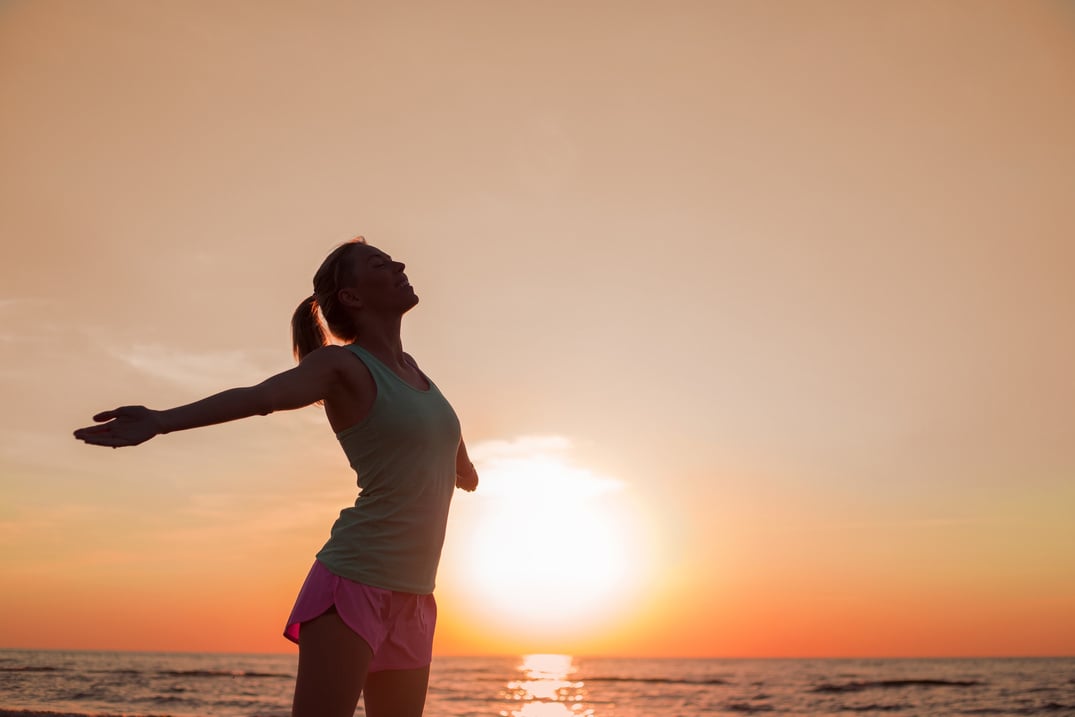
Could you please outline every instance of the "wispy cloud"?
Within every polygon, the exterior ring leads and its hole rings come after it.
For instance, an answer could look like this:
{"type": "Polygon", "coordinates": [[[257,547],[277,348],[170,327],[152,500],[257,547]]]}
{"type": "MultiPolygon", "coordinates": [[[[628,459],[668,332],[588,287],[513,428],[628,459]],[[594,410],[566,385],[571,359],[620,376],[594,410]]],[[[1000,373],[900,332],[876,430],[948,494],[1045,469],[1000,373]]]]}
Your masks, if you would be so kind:
{"type": "MultiPolygon", "coordinates": [[[[216,390],[226,386],[252,385],[259,382],[280,369],[278,362],[271,368],[268,352],[236,349],[213,351],[191,352],[157,344],[136,344],[128,348],[110,350],[111,354],[122,362],[142,373],[174,383],[183,387],[201,391],[216,390]]],[[[279,357],[274,351],[273,357],[279,357]]]]}
{"type": "Polygon", "coordinates": [[[594,497],[623,490],[624,484],[621,480],[601,475],[575,464],[570,454],[572,445],[570,439],[562,436],[550,435],[546,436],[524,436],[509,440],[484,441],[468,447],[468,451],[479,470],[481,482],[480,494],[488,497],[527,500],[531,497],[559,492],[577,499],[594,497]]]}
{"type": "Polygon", "coordinates": [[[512,439],[499,439],[483,441],[468,447],[468,453],[474,461],[489,461],[506,458],[514,458],[540,453],[564,454],[571,448],[571,441],[566,437],[554,435],[544,436],[523,436],[512,439]]]}

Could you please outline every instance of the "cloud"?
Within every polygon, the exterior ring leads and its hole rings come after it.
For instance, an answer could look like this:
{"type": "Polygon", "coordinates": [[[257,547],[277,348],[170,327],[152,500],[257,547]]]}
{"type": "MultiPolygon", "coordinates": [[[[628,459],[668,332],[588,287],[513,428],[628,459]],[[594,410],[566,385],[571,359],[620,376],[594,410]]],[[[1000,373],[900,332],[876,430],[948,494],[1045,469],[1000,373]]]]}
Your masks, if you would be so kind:
{"type": "Polygon", "coordinates": [[[186,388],[203,391],[216,390],[229,386],[250,386],[276,372],[268,367],[269,362],[266,353],[239,349],[214,351],[192,352],[179,350],[157,344],[137,344],[125,350],[110,350],[113,356],[134,369],[147,375],[162,379],[186,388]]]}
{"type": "Polygon", "coordinates": [[[468,447],[468,453],[474,461],[487,461],[505,458],[514,458],[531,455],[535,453],[563,453],[570,449],[572,443],[566,437],[551,435],[549,436],[523,436],[508,440],[499,439],[483,441],[468,447]]]}
{"type": "Polygon", "coordinates": [[[467,449],[479,472],[481,483],[479,494],[486,497],[523,501],[532,500],[538,496],[560,493],[575,500],[595,497],[621,491],[625,484],[617,479],[600,475],[573,463],[570,456],[571,440],[563,436],[549,435],[545,436],[524,436],[509,440],[483,441],[467,449]]]}

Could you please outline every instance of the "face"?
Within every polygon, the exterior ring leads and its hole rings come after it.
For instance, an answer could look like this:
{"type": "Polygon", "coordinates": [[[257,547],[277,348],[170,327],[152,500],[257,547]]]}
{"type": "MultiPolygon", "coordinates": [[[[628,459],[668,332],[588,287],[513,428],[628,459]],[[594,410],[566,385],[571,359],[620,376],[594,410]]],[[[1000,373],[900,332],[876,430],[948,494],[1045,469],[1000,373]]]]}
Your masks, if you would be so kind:
{"type": "Polygon", "coordinates": [[[350,286],[341,289],[342,298],[348,303],[370,309],[405,312],[418,303],[418,297],[411,286],[404,271],[406,265],[392,259],[388,254],[370,245],[358,244],[352,249],[351,264],[353,279],[350,286]]]}

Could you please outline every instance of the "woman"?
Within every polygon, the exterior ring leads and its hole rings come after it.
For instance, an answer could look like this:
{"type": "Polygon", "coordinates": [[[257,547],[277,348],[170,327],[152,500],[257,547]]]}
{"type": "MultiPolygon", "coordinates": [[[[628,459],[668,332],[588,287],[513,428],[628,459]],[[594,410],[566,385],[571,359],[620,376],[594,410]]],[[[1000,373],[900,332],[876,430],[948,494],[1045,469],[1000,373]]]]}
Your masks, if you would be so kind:
{"type": "Polygon", "coordinates": [[[422,715],[428,680],[436,609],[432,594],[453,489],[475,490],[479,479],[461,438],[458,420],[449,404],[401,346],[401,317],[419,301],[404,272],[405,266],[358,238],[333,250],[314,276],[314,293],[300,304],[292,319],[294,351],[300,365],[252,387],[227,390],[188,405],[161,411],[130,405],[93,416],[101,424],[76,430],[75,437],[90,444],[116,447],[137,445],[157,435],[323,402],[329,422],[358,477],[360,493],[354,506],[342,511],[304,583],[287,624],[284,635],[299,644],[299,664],[293,707],[294,717],[352,716],[361,694],[369,717],[422,715]],[[333,336],[348,345],[328,345],[318,310],[333,336]]]}

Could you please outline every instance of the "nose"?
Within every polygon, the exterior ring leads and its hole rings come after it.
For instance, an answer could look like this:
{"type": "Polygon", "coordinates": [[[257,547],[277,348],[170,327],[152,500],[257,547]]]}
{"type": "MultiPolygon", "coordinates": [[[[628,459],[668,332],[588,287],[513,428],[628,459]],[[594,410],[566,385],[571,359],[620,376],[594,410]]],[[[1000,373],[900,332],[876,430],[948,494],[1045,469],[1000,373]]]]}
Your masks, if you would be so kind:
{"type": "Polygon", "coordinates": [[[394,269],[397,273],[401,272],[405,270],[405,265],[403,262],[393,261],[394,269]]]}

